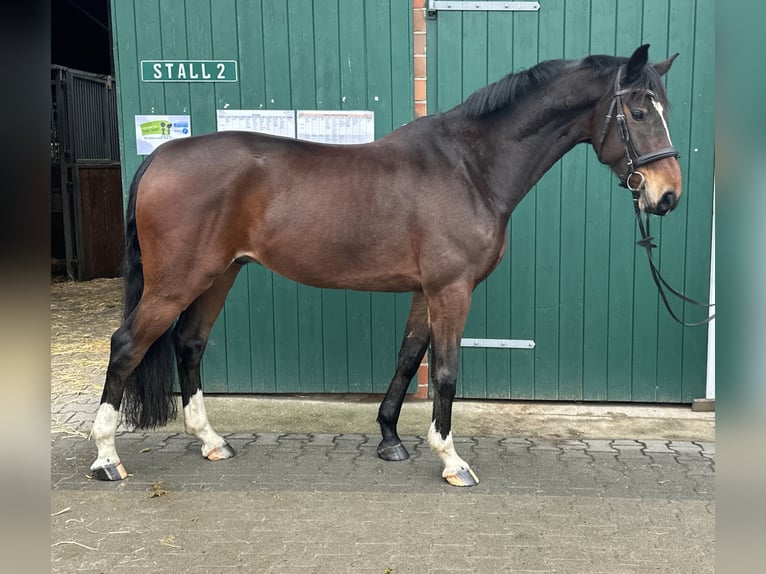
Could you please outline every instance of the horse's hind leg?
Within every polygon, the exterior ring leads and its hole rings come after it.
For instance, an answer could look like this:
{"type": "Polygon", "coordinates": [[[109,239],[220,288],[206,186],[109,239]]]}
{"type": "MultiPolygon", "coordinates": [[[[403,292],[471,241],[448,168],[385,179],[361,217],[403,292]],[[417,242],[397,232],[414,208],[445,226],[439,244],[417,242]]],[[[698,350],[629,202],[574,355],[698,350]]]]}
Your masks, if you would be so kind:
{"type": "Polygon", "coordinates": [[[211,287],[197,298],[179,317],[173,335],[184,416],[186,432],[202,441],[201,454],[209,460],[220,460],[233,457],[236,453],[225,440],[213,430],[209,423],[204,405],[200,371],[200,364],[211,329],[224,304],[225,299],[241,267],[235,263],[223,274],[217,278],[211,287]]]}
{"type": "Polygon", "coordinates": [[[432,349],[432,377],[434,394],[432,423],[428,433],[428,441],[432,449],[441,459],[444,465],[442,476],[453,486],[472,486],[478,483],[478,479],[465,461],[456,454],[451,429],[452,404],[456,391],[456,384],[459,361],[460,342],[471,301],[471,289],[463,285],[451,285],[434,294],[428,293],[428,302],[431,325],[432,349]]]}
{"type": "MultiPolygon", "coordinates": [[[[156,297],[144,296],[134,310],[112,336],[110,356],[101,402],[92,427],[91,435],[96,444],[98,455],[91,468],[94,477],[103,480],[120,480],[126,477],[127,473],[118,456],[115,445],[115,435],[119,420],[119,410],[130,375],[144,358],[151,346],[163,336],[185,304],[181,302],[169,302],[156,297]]],[[[172,371],[163,370],[162,375],[172,377],[172,371]]],[[[172,370],[172,357],[170,366],[172,370]]]]}
{"type": "Polygon", "coordinates": [[[428,346],[430,337],[428,321],[428,310],[425,297],[422,292],[414,292],[409,315],[403,339],[399,353],[396,371],[379,409],[378,420],[381,429],[382,439],[378,447],[377,452],[381,459],[392,461],[406,460],[409,456],[397,433],[397,424],[407,389],[413,377],[417,371],[428,346]]]}

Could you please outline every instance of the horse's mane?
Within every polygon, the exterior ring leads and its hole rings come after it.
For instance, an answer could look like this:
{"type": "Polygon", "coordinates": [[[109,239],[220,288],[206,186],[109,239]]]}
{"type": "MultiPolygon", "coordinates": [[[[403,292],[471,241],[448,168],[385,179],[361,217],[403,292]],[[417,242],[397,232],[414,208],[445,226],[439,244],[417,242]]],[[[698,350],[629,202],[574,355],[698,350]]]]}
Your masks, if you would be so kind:
{"type": "Polygon", "coordinates": [[[459,107],[464,114],[470,117],[478,118],[499,110],[519,100],[541,85],[551,80],[566,64],[566,60],[548,60],[540,63],[531,68],[507,75],[499,80],[476,91],[467,98],[459,107]]]}
{"type": "MultiPolygon", "coordinates": [[[[544,61],[528,69],[509,74],[497,81],[475,91],[461,104],[456,107],[468,117],[479,118],[510,106],[555,77],[566,67],[572,66],[590,69],[598,79],[614,75],[619,65],[627,63],[629,58],[605,55],[590,55],[581,60],[564,60],[560,59],[544,61]]],[[[653,90],[666,104],[665,90],[659,75],[652,66],[646,66],[641,76],[631,85],[641,89],[653,90]]]]}

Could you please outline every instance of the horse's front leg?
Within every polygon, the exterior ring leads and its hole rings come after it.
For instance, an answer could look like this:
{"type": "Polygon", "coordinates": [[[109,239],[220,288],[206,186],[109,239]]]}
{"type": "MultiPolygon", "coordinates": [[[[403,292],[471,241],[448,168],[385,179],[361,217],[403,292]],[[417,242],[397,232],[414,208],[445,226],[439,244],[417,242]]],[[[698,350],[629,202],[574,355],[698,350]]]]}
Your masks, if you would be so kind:
{"type": "Polygon", "coordinates": [[[428,310],[425,297],[422,292],[415,292],[413,296],[409,315],[398,357],[396,372],[379,409],[378,420],[381,429],[382,439],[378,447],[377,452],[382,459],[390,461],[399,461],[408,459],[409,454],[402,444],[397,432],[397,425],[407,388],[418,369],[429,343],[430,337],[428,319],[428,310]]]}
{"type": "Polygon", "coordinates": [[[431,324],[432,358],[432,380],[434,393],[432,422],[428,434],[429,445],[442,460],[444,467],[442,475],[449,484],[456,486],[473,486],[479,482],[477,476],[455,450],[451,428],[452,403],[456,392],[456,383],[459,363],[460,341],[470,305],[472,289],[464,285],[455,285],[444,289],[438,293],[428,297],[428,302],[431,324]]]}

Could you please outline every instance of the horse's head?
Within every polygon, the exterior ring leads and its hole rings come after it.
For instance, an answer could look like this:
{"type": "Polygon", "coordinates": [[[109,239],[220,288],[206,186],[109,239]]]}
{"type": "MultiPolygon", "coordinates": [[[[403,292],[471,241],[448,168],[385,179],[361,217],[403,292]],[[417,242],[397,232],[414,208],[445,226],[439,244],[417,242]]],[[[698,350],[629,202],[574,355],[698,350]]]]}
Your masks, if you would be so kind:
{"type": "Polygon", "coordinates": [[[682,192],[682,179],[676,150],[671,143],[667,120],[668,104],[661,76],[667,72],[677,54],[659,64],[647,64],[649,45],[642,45],[632,55],[627,62],[621,65],[613,76],[608,91],[599,102],[591,122],[592,142],[600,161],[610,166],[620,179],[622,185],[631,190],[640,208],[645,212],[664,215],[676,206],[682,192]]]}

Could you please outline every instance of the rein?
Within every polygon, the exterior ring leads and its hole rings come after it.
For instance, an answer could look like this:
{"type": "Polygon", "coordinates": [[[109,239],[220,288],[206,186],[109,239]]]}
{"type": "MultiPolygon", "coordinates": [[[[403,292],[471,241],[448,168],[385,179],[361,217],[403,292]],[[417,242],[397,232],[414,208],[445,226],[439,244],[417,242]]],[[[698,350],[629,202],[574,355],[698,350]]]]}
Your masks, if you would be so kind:
{"type": "MultiPolygon", "coordinates": [[[[639,192],[645,182],[645,178],[638,168],[658,160],[670,157],[678,157],[678,150],[672,145],[641,155],[637,151],[633,143],[623,109],[622,96],[635,90],[623,89],[620,82],[624,64],[618,70],[615,81],[613,98],[602,128],[599,153],[601,156],[606,134],[612,121],[614,109],[618,109],[615,117],[627,161],[627,173],[619,175],[620,185],[630,190],[633,197],[634,208],[641,236],[637,244],[645,249],[652,277],[657,287],[662,300],[668,312],[673,319],[682,325],[691,327],[708,324],[716,315],[709,315],[706,319],[696,322],[685,322],[676,315],[670,305],[663,286],[671,293],[684,301],[703,308],[709,308],[715,305],[700,302],[685,295],[671,286],[661,274],[653,259],[652,250],[657,247],[649,230],[649,214],[646,214],[646,223],[644,224],[639,206],[639,192]],[[634,176],[638,176],[640,180],[637,185],[631,185],[631,181],[634,176]]],[[[650,90],[642,90],[652,98],[656,98],[656,94],[650,90]]]]}
{"type": "Polygon", "coordinates": [[[706,304],[693,299],[685,295],[671,286],[661,274],[653,259],[652,250],[658,246],[652,242],[654,238],[650,235],[649,228],[649,214],[646,215],[646,224],[644,225],[638,203],[638,194],[634,192],[633,197],[633,202],[639,229],[642,237],[637,244],[645,249],[652,277],[657,287],[662,300],[668,312],[675,321],[685,326],[691,327],[705,325],[715,318],[715,315],[709,315],[706,319],[696,322],[686,322],[679,318],[674,312],[671,307],[664,291],[663,286],[674,295],[683,300],[694,305],[705,308],[709,308],[714,306],[714,304],[706,304]]]}

